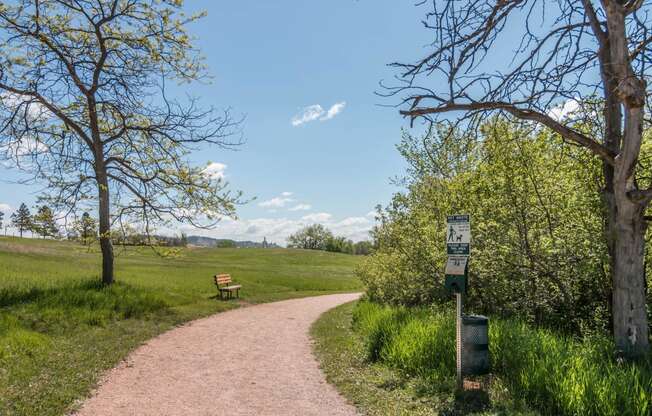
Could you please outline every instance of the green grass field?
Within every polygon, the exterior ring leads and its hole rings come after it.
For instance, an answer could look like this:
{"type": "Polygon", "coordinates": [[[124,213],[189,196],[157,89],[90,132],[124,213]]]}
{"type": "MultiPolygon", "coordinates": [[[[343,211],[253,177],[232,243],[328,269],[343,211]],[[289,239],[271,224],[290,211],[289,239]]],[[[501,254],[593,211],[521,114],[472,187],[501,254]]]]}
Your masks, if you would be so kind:
{"type": "Polygon", "coordinates": [[[62,415],[72,408],[89,393],[103,371],[112,367],[142,342],[183,322],[238,306],[236,301],[225,302],[215,298],[216,291],[211,276],[219,272],[230,273],[235,281],[242,284],[241,297],[243,302],[256,303],[329,293],[358,291],[362,286],[352,273],[359,257],[312,251],[277,249],[186,249],[173,256],[161,257],[149,248],[116,248],[116,284],[109,288],[99,286],[100,257],[98,253],[74,243],[0,237],[0,415],[62,415]]]}

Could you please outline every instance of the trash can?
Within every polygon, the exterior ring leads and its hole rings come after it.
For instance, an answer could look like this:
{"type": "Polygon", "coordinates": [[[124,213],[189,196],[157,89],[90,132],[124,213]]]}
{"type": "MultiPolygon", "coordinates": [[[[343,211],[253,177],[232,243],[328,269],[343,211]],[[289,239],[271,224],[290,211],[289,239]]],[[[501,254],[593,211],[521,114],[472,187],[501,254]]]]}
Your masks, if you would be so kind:
{"type": "Polygon", "coordinates": [[[488,318],[480,315],[464,315],[462,319],[462,371],[463,375],[478,375],[487,374],[490,370],[490,366],[488,338],[488,318]]]}

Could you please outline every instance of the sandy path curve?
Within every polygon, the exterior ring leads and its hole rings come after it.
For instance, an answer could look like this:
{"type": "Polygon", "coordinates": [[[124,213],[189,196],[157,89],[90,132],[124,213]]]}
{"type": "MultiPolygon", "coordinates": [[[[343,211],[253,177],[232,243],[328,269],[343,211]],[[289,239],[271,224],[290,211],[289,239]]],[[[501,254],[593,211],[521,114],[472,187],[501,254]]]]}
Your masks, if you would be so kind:
{"type": "Polygon", "coordinates": [[[87,400],[75,416],[114,416],[181,415],[185,416],[234,415],[356,415],[355,408],[347,403],[325,379],[311,350],[309,327],[323,312],[336,306],[357,299],[358,294],[338,294],[283,301],[253,306],[220,313],[191,323],[158,336],[137,349],[119,366],[109,372],[93,397],[87,400]]]}

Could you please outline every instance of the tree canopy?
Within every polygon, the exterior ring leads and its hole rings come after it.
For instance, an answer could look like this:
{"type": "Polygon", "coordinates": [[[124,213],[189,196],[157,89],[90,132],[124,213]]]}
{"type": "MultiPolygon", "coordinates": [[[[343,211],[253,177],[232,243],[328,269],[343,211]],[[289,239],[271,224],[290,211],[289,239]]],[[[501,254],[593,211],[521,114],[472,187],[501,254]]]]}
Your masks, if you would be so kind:
{"type": "Polygon", "coordinates": [[[24,232],[32,229],[32,217],[29,208],[22,202],[20,206],[11,216],[11,220],[12,226],[18,229],[20,237],[22,237],[24,232]]]}
{"type": "Polygon", "coordinates": [[[167,90],[168,83],[185,83],[206,78],[206,68],[186,29],[187,25],[202,17],[202,13],[188,16],[182,12],[183,0],[112,0],[42,1],[20,0],[0,5],[0,147],[8,158],[33,175],[32,179],[45,184],[43,201],[67,216],[77,208],[97,207],[103,262],[103,282],[113,283],[113,253],[110,237],[112,228],[126,223],[135,224],[148,234],[158,225],[172,221],[187,223],[200,227],[211,227],[223,216],[233,216],[240,195],[228,190],[222,178],[206,173],[203,166],[192,166],[188,160],[189,153],[206,145],[228,148],[239,144],[238,123],[228,112],[217,113],[211,108],[201,108],[196,98],[181,101],[171,98],[167,90]]]}
{"type": "Polygon", "coordinates": [[[606,212],[607,227],[605,231],[610,257],[609,271],[613,280],[613,330],[618,350],[632,358],[649,352],[649,334],[646,301],[644,251],[648,217],[646,211],[652,199],[649,170],[640,165],[643,131],[650,123],[650,103],[652,95],[648,85],[652,60],[652,2],[639,0],[554,0],[425,0],[417,3],[428,7],[424,21],[424,27],[432,33],[433,41],[427,54],[414,62],[393,64],[398,70],[398,84],[388,86],[387,95],[401,97],[401,113],[412,120],[440,121],[472,131],[477,130],[490,113],[506,115],[527,124],[535,123],[556,133],[566,142],[584,148],[601,161],[605,182],[601,192],[606,212]],[[579,107],[574,117],[562,119],[555,115],[555,107],[570,101],[579,107]],[[494,58],[505,55],[506,51],[512,51],[504,60],[494,58]]]}
{"type": "Polygon", "coordinates": [[[456,140],[450,140],[447,128],[435,129],[423,137],[406,134],[399,148],[409,167],[404,183],[407,190],[396,194],[389,205],[379,215],[379,226],[373,231],[377,249],[364,263],[359,271],[372,299],[395,304],[412,305],[447,302],[451,297],[444,289],[442,270],[445,262],[446,214],[471,213],[473,231],[468,308],[475,312],[506,316],[516,316],[532,323],[578,333],[608,329],[611,314],[609,298],[612,287],[607,273],[609,262],[606,243],[602,237],[603,221],[600,196],[596,191],[601,185],[600,164],[577,149],[566,148],[558,137],[547,132],[516,128],[507,121],[498,119],[482,125],[482,141],[466,140],[461,132],[456,140]]]}

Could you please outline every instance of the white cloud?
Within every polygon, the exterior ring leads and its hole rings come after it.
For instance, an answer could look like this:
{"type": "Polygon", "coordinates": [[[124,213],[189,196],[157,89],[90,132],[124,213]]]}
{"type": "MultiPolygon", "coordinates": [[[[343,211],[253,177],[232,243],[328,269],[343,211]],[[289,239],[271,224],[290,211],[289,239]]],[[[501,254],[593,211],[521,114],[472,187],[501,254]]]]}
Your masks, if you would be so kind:
{"type": "Polygon", "coordinates": [[[305,216],[301,218],[301,220],[309,222],[322,223],[329,221],[332,217],[332,215],[328,213],[316,213],[314,214],[310,214],[305,216]]]}
{"type": "Polygon", "coordinates": [[[285,191],[287,192],[282,192],[281,195],[283,197],[289,197],[293,195],[293,194],[294,193],[290,192],[285,191]]]}
{"type": "Polygon", "coordinates": [[[346,105],[346,102],[342,101],[331,106],[326,115],[321,118],[320,117],[320,121],[324,121],[332,119],[342,111],[346,105]]]}
{"type": "Polygon", "coordinates": [[[291,122],[293,126],[297,127],[305,123],[313,121],[318,119],[323,116],[325,112],[321,105],[317,104],[306,107],[298,114],[294,116],[291,122]]]}
{"type": "Polygon", "coordinates": [[[317,223],[322,224],[336,235],[345,237],[354,241],[369,240],[369,230],[373,227],[373,222],[362,217],[351,217],[340,219],[334,219],[332,215],[327,213],[319,213],[305,216],[297,220],[285,218],[259,218],[246,220],[242,219],[220,223],[215,230],[199,230],[186,227],[181,230],[190,235],[200,235],[218,238],[229,238],[237,240],[243,240],[262,241],[264,237],[269,241],[282,245],[286,244],[287,237],[306,226],[317,223]]]}
{"type": "Polygon", "coordinates": [[[335,224],[334,225],[334,226],[339,227],[346,227],[356,225],[367,224],[370,222],[367,218],[363,217],[349,217],[335,224]]]}
{"type": "Polygon", "coordinates": [[[289,211],[302,211],[309,210],[313,207],[309,204],[299,204],[291,208],[289,208],[289,211]]]}
{"type": "Polygon", "coordinates": [[[224,179],[225,175],[225,170],[227,169],[227,165],[217,162],[213,162],[208,164],[206,168],[201,172],[205,175],[212,179],[224,179]]]}
{"type": "Polygon", "coordinates": [[[9,204],[1,203],[0,204],[0,211],[6,213],[10,212],[11,210],[11,206],[9,204]]]}
{"type": "Polygon", "coordinates": [[[549,116],[557,121],[561,121],[575,112],[580,109],[580,105],[578,101],[574,99],[565,101],[563,104],[561,104],[548,111],[549,116]]]}
{"type": "Polygon", "coordinates": [[[43,105],[35,101],[33,97],[7,92],[0,93],[0,104],[12,110],[19,110],[21,116],[25,114],[30,121],[42,120],[40,121],[46,120],[52,117],[52,113],[43,105]]]}
{"type": "Polygon", "coordinates": [[[321,121],[326,121],[331,119],[341,113],[346,105],[346,101],[342,101],[331,106],[327,111],[319,104],[310,105],[304,108],[296,115],[292,118],[291,123],[294,127],[296,127],[306,123],[318,120],[321,121]]]}
{"type": "Polygon", "coordinates": [[[10,158],[15,161],[22,162],[26,156],[29,162],[29,156],[36,155],[42,155],[48,151],[48,146],[41,141],[29,136],[25,136],[18,140],[12,141],[7,144],[0,147],[0,149],[8,153],[10,158]]]}
{"type": "Polygon", "coordinates": [[[293,199],[292,198],[280,196],[281,197],[276,197],[259,203],[258,205],[261,207],[268,208],[280,208],[284,207],[289,203],[293,201],[293,199]]]}

